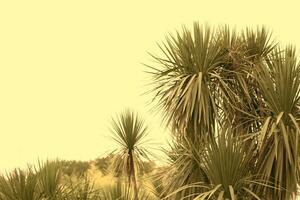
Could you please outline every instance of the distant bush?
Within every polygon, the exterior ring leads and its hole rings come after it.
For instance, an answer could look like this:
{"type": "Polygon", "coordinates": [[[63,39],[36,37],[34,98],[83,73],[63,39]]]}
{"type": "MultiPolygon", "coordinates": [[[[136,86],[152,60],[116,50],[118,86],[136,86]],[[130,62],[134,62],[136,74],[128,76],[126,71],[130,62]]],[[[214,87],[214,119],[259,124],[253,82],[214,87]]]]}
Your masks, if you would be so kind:
{"type": "Polygon", "coordinates": [[[99,171],[102,171],[100,172],[104,175],[107,175],[109,171],[109,166],[111,165],[112,161],[114,155],[112,154],[110,154],[105,157],[95,159],[95,165],[99,171]]]}
{"type": "Polygon", "coordinates": [[[63,174],[70,176],[74,175],[75,176],[80,177],[86,174],[90,166],[90,162],[84,161],[75,161],[73,160],[71,161],[64,160],[59,162],[61,162],[61,169],[63,174]]]}
{"type": "MultiPolygon", "coordinates": [[[[112,163],[112,161],[115,155],[114,154],[110,154],[105,157],[95,159],[95,165],[100,172],[104,175],[107,175],[110,171],[111,170],[110,167],[112,163]]],[[[156,165],[154,161],[144,161],[143,163],[142,161],[142,166],[139,170],[140,175],[143,175],[151,173],[154,169],[155,169],[156,165]]],[[[116,176],[114,177],[119,177],[121,173],[115,171],[114,175],[116,176]]]]}
{"type": "Polygon", "coordinates": [[[140,175],[143,175],[148,174],[152,172],[153,172],[153,171],[156,167],[156,163],[153,161],[144,161],[141,169],[140,170],[140,175]]]}

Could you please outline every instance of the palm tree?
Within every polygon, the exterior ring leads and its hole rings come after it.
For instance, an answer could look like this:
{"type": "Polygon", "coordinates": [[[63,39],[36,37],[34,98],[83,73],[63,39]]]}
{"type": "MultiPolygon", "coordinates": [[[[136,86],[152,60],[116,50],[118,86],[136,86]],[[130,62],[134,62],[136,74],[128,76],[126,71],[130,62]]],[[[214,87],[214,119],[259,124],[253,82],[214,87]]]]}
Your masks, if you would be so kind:
{"type": "Polygon", "coordinates": [[[115,151],[115,158],[113,159],[113,163],[114,171],[119,173],[125,172],[127,176],[129,186],[132,182],[134,190],[134,199],[138,200],[137,172],[137,171],[142,164],[144,159],[150,160],[148,156],[149,152],[142,145],[144,144],[145,140],[144,140],[148,130],[144,122],[138,114],[133,112],[129,110],[126,110],[114,119],[112,121],[112,127],[113,139],[116,141],[120,148],[115,151]]]}
{"type": "MultiPolygon", "coordinates": [[[[173,166],[174,176],[166,188],[170,192],[180,188],[180,192],[190,194],[187,190],[194,187],[186,187],[182,190],[184,184],[189,185],[196,172],[206,178],[206,182],[197,177],[198,181],[206,184],[206,189],[215,186],[210,192],[204,190],[204,194],[221,191],[219,199],[228,198],[235,199],[241,191],[257,199],[261,198],[286,200],[295,198],[299,181],[300,166],[299,162],[300,152],[299,148],[300,86],[300,66],[295,55],[294,48],[288,47],[282,50],[272,39],[271,34],[264,27],[255,29],[248,28],[238,33],[227,26],[222,26],[213,29],[208,26],[201,26],[196,22],[191,30],[185,27],[174,35],[167,36],[166,42],[159,45],[163,56],[151,55],[158,64],[154,66],[148,66],[152,75],[154,87],[152,91],[158,107],[163,111],[163,118],[171,128],[177,144],[181,147],[176,149],[179,153],[174,158],[173,166]],[[228,161],[230,166],[234,163],[235,159],[252,166],[254,170],[240,174],[235,178],[245,180],[244,177],[257,177],[259,173],[261,184],[251,185],[251,190],[240,189],[233,195],[232,191],[236,191],[234,185],[229,186],[218,181],[224,174],[218,172],[218,166],[224,170],[228,161]],[[223,138],[225,146],[219,143],[220,133],[226,133],[229,129],[232,136],[223,138]],[[225,159],[215,159],[223,151],[229,157],[225,159]],[[249,147],[246,153],[243,149],[243,145],[249,147]],[[243,159],[250,155],[246,163],[243,159]],[[220,177],[211,178],[213,174],[220,177]],[[231,140],[240,140],[237,143],[231,140]],[[174,182],[176,176],[178,181],[174,182]],[[237,148],[241,148],[238,152],[237,148]]],[[[203,199],[214,195],[203,195],[196,198],[203,199]]],[[[234,170],[229,166],[228,170],[234,170]]]]}

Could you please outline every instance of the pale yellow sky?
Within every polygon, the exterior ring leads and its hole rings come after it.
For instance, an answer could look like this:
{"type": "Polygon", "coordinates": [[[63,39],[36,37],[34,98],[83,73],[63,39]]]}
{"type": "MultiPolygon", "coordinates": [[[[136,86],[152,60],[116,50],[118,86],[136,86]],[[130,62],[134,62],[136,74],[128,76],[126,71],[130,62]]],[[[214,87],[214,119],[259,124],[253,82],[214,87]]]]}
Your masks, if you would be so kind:
{"type": "Polygon", "coordinates": [[[104,154],[108,150],[114,147],[113,141],[109,139],[108,129],[110,117],[124,108],[128,107],[135,108],[145,116],[151,128],[150,137],[157,142],[166,143],[167,134],[160,126],[160,119],[150,114],[146,105],[147,98],[141,95],[145,90],[145,68],[141,63],[152,63],[146,51],[157,52],[156,42],[162,41],[167,33],[180,28],[182,24],[190,25],[195,21],[216,25],[225,23],[239,28],[247,26],[254,26],[263,24],[272,29],[276,38],[281,41],[294,44],[300,48],[299,5],[294,1],[187,1],[128,1],[65,1],[61,0],[43,1],[0,1],[0,132],[1,136],[0,151],[0,171],[17,167],[23,167],[27,163],[33,163],[38,159],[55,158],[85,160],[93,159],[104,154]]]}

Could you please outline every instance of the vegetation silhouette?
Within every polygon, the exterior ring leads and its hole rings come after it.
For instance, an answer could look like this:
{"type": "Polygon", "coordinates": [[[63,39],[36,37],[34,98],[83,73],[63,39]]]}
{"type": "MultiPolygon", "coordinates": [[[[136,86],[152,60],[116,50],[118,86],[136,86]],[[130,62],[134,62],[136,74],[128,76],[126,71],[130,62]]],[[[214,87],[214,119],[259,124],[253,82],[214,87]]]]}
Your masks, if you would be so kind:
{"type": "Polygon", "coordinates": [[[152,79],[150,92],[153,96],[153,107],[162,114],[164,126],[170,127],[172,139],[169,143],[169,148],[163,150],[167,157],[167,162],[162,166],[156,165],[151,159],[151,152],[145,146],[149,129],[144,120],[134,111],[126,110],[112,119],[111,128],[112,138],[120,147],[105,157],[90,162],[62,161],[54,161],[40,162],[37,167],[29,167],[25,170],[17,169],[0,177],[0,200],[60,200],[64,199],[89,200],[154,200],[158,199],[171,200],[234,200],[239,199],[248,200],[257,199],[292,200],[297,198],[300,176],[300,150],[299,146],[300,100],[300,66],[296,56],[295,47],[290,45],[283,47],[273,39],[271,34],[265,27],[249,28],[237,31],[225,25],[216,27],[195,23],[191,29],[185,27],[173,34],[169,34],[163,42],[158,45],[161,55],[149,54],[155,61],[146,67],[152,79]],[[93,170],[101,173],[100,186],[93,178],[93,170]],[[108,177],[110,184],[104,184],[103,177],[108,177]]]}

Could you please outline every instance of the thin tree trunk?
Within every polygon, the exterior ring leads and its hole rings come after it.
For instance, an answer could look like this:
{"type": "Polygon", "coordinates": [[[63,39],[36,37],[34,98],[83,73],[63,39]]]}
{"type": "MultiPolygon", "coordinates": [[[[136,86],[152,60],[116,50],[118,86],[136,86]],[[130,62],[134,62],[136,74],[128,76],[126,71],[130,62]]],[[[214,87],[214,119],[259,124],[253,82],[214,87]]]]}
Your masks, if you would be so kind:
{"type": "Polygon", "coordinates": [[[132,152],[130,152],[130,158],[131,172],[133,185],[134,191],[134,200],[138,200],[138,193],[137,182],[135,174],[135,170],[133,158],[132,152]]]}

